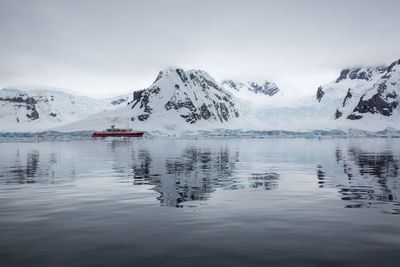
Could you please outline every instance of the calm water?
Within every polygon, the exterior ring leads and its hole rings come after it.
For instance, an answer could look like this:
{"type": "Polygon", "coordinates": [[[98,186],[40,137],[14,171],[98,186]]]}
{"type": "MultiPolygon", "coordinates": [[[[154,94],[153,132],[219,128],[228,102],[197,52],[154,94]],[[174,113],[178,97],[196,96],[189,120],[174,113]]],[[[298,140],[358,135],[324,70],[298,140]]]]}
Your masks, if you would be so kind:
{"type": "Polygon", "coordinates": [[[32,142],[0,143],[0,266],[7,266],[237,266],[398,266],[400,262],[400,139],[364,139],[318,140],[296,139],[200,140],[129,140],[119,139],[60,142],[32,142]]]}

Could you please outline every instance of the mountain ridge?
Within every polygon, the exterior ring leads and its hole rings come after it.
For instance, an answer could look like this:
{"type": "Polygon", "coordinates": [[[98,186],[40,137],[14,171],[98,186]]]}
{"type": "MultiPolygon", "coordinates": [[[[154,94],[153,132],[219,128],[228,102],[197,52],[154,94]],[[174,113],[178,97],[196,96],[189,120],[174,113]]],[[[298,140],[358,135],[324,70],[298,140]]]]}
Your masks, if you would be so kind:
{"type": "MultiPolygon", "coordinates": [[[[78,107],[70,103],[74,97],[64,93],[60,93],[65,99],[57,111],[42,103],[52,103],[56,93],[33,96],[20,91],[11,92],[7,88],[0,91],[0,103],[3,132],[19,128],[13,126],[26,125],[21,130],[29,129],[29,131],[52,129],[60,129],[64,131],[89,130],[102,130],[113,124],[119,127],[128,127],[141,130],[158,131],[205,130],[221,128],[247,130],[275,130],[298,131],[323,130],[341,130],[352,129],[380,131],[391,127],[396,128],[400,119],[400,112],[398,108],[400,91],[400,59],[386,66],[370,67],[354,67],[342,69],[336,79],[318,87],[315,97],[309,96],[301,97],[283,93],[276,85],[269,82],[260,83],[272,87],[272,95],[264,94],[258,85],[249,90],[243,82],[226,80],[219,84],[207,71],[197,70],[185,70],[178,68],[168,68],[159,72],[155,80],[149,87],[135,91],[130,95],[95,102],[101,112],[81,112],[81,117],[74,115],[73,110],[64,107],[78,107]],[[247,99],[241,97],[240,91],[245,91],[245,96],[252,95],[264,103],[255,105],[251,97],[247,99]],[[53,123],[43,123],[43,117],[52,122],[56,121],[63,115],[72,117],[53,123]],[[13,127],[8,127],[11,119],[13,127]]],[[[86,104],[87,108],[94,106],[86,104]]]]}

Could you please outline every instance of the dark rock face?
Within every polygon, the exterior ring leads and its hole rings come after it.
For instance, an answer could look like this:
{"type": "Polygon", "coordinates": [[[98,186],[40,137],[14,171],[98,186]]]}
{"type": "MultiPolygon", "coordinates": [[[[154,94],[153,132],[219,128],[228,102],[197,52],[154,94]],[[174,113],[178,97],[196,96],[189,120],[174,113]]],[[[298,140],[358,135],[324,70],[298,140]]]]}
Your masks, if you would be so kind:
{"type": "Polygon", "coordinates": [[[354,120],[358,120],[362,118],[362,116],[361,115],[351,114],[347,117],[347,119],[354,120]]]}
{"type": "Polygon", "coordinates": [[[176,71],[183,83],[187,82],[188,79],[185,72],[181,69],[176,69],[176,71]]]}
{"type": "Polygon", "coordinates": [[[168,110],[173,109],[178,110],[182,108],[186,108],[193,112],[194,111],[196,111],[196,108],[193,103],[189,98],[185,98],[183,101],[179,100],[176,101],[170,100],[165,104],[165,109],[168,110]]]}
{"type": "Polygon", "coordinates": [[[342,116],[342,112],[341,112],[337,109],[335,113],[335,118],[337,119],[341,117],[342,116]]]}
{"type": "Polygon", "coordinates": [[[199,86],[204,90],[202,91],[208,90],[212,88],[217,90],[218,91],[222,92],[223,90],[217,84],[210,80],[208,78],[198,74],[196,75],[192,73],[191,73],[190,77],[192,82],[194,86],[199,86]]]}
{"type": "Polygon", "coordinates": [[[369,79],[368,75],[366,71],[360,71],[360,68],[357,68],[353,70],[349,73],[349,78],[353,80],[356,79],[360,79],[367,80],[369,79]]]}
{"type": "Polygon", "coordinates": [[[121,99],[114,100],[110,103],[113,105],[120,105],[120,104],[128,101],[128,99],[126,98],[119,98],[121,99]]]}
{"type": "Polygon", "coordinates": [[[32,97],[26,97],[26,95],[22,94],[21,94],[17,97],[0,97],[0,101],[8,102],[19,103],[24,103],[30,105],[32,105],[37,104],[37,100],[32,97]]]}
{"type": "MultiPolygon", "coordinates": [[[[374,89],[378,92],[368,99],[364,99],[365,95],[362,96],[353,111],[353,114],[350,114],[349,117],[355,114],[355,112],[362,113],[380,114],[386,116],[391,116],[398,105],[397,93],[394,91],[388,92],[387,78],[383,76],[381,82],[374,85],[374,89]]],[[[389,66],[389,68],[394,68],[389,66]]]]}
{"type": "MultiPolygon", "coordinates": [[[[39,119],[39,114],[36,109],[36,106],[35,106],[38,102],[38,100],[33,97],[29,96],[25,94],[19,94],[19,96],[9,97],[0,97],[0,102],[6,102],[17,103],[18,108],[22,108],[25,107],[28,112],[26,115],[26,117],[33,121],[39,119]]],[[[19,122],[19,118],[17,118],[17,122],[19,122]]]]}
{"type": "Polygon", "coordinates": [[[165,108],[167,111],[171,109],[179,110],[182,108],[187,108],[190,112],[189,111],[187,115],[181,115],[181,117],[185,119],[187,123],[188,122],[192,124],[194,123],[201,118],[201,114],[197,114],[197,110],[193,103],[189,98],[185,98],[183,101],[179,100],[175,101],[174,100],[170,100],[165,104],[165,108]]]}
{"type": "Polygon", "coordinates": [[[32,120],[40,119],[39,118],[39,114],[36,110],[34,106],[32,109],[32,112],[30,114],[26,114],[26,117],[32,120]]]}
{"type": "Polygon", "coordinates": [[[218,103],[220,104],[215,106],[217,110],[218,111],[219,111],[222,117],[225,121],[228,121],[229,112],[225,104],[223,103],[218,103]]]}
{"type": "Polygon", "coordinates": [[[141,91],[137,91],[133,92],[133,102],[137,101],[136,102],[135,104],[139,103],[138,102],[141,98],[144,91],[145,90],[139,90],[141,91]]]}
{"type": "Polygon", "coordinates": [[[316,98],[318,102],[321,102],[321,100],[325,93],[322,88],[321,86],[320,86],[317,91],[316,98]]]}
{"type": "MultiPolygon", "coordinates": [[[[160,92],[160,88],[156,87],[154,88],[141,90],[139,91],[135,91],[133,95],[132,107],[130,108],[134,109],[136,105],[140,103],[139,108],[143,109],[143,113],[137,116],[137,117],[140,121],[144,121],[148,119],[153,110],[149,105],[149,103],[150,95],[154,94],[156,95],[160,92]]],[[[133,122],[134,118],[132,118],[133,122]]]]}
{"type": "Polygon", "coordinates": [[[143,115],[139,115],[138,118],[139,121],[144,121],[148,119],[150,115],[148,114],[141,114],[143,115]]]}
{"type": "Polygon", "coordinates": [[[385,116],[389,116],[392,115],[394,109],[398,106],[398,102],[396,100],[394,101],[388,101],[388,98],[394,98],[387,95],[385,98],[381,93],[377,93],[367,100],[364,100],[362,96],[360,100],[353,112],[366,113],[373,113],[371,114],[379,113],[385,116]]]}
{"type": "Polygon", "coordinates": [[[349,73],[350,73],[350,69],[343,69],[340,74],[340,75],[336,81],[336,83],[338,83],[342,80],[346,79],[349,73]]]}
{"type": "Polygon", "coordinates": [[[207,105],[203,103],[203,105],[201,107],[200,114],[202,118],[206,120],[210,118],[211,117],[211,113],[208,109],[207,105]]]}
{"type": "Polygon", "coordinates": [[[179,115],[187,121],[185,122],[191,123],[189,124],[194,124],[196,121],[200,119],[199,115],[195,113],[190,113],[187,115],[179,115]]]}
{"type": "MultiPolygon", "coordinates": [[[[220,122],[229,121],[229,110],[224,102],[216,103],[218,102],[212,103],[218,114],[214,114],[210,111],[210,107],[203,103],[199,109],[193,103],[191,99],[187,97],[182,100],[178,100],[174,97],[165,104],[165,108],[167,111],[172,109],[176,110],[180,110],[185,107],[188,113],[184,115],[179,115],[188,122],[192,124],[201,119],[207,120],[211,118],[219,118],[220,122]]],[[[218,96],[219,100],[226,101],[230,105],[234,105],[231,101],[225,97],[218,96]]],[[[236,116],[238,118],[238,112],[236,116]]]]}
{"type": "Polygon", "coordinates": [[[344,107],[348,99],[350,99],[352,96],[351,91],[350,93],[351,89],[349,88],[347,93],[345,97],[343,102],[342,107],[344,107]]]}
{"type": "Polygon", "coordinates": [[[28,104],[32,104],[32,105],[37,103],[37,102],[33,97],[29,97],[26,99],[26,103],[28,104]]]}
{"type": "Polygon", "coordinates": [[[369,81],[371,77],[376,73],[380,74],[384,73],[387,69],[386,67],[376,67],[363,69],[359,67],[358,67],[350,69],[348,68],[342,70],[339,77],[338,78],[335,83],[338,83],[343,80],[347,79],[356,80],[354,79],[365,80],[369,81]]]}

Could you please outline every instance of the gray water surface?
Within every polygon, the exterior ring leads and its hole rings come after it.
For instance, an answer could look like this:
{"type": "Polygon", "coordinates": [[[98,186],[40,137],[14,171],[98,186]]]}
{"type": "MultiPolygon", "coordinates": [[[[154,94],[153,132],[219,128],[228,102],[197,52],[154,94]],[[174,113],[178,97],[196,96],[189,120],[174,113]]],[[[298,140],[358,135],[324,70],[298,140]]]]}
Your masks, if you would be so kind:
{"type": "Polygon", "coordinates": [[[162,140],[131,139],[106,139],[66,142],[0,142],[0,266],[259,266],[396,266],[400,264],[400,169],[400,139],[344,139],[318,140],[296,139],[162,140]]]}

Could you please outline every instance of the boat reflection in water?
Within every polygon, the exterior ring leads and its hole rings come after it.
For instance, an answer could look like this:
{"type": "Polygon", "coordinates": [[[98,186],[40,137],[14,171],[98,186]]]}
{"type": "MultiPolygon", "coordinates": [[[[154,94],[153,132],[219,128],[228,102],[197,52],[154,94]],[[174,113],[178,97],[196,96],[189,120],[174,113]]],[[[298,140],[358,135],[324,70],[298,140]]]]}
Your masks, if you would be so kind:
{"type": "Polygon", "coordinates": [[[100,132],[94,132],[92,135],[92,137],[142,137],[144,133],[145,132],[135,132],[131,130],[133,129],[125,129],[115,128],[115,126],[113,124],[112,126],[104,131],[100,132]]]}

